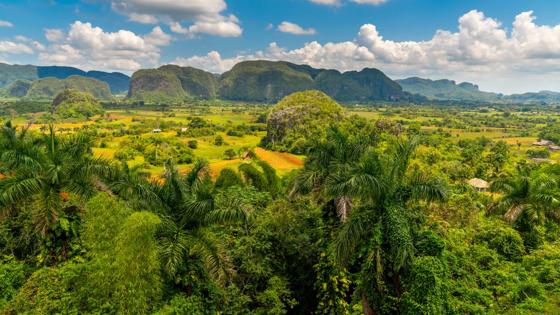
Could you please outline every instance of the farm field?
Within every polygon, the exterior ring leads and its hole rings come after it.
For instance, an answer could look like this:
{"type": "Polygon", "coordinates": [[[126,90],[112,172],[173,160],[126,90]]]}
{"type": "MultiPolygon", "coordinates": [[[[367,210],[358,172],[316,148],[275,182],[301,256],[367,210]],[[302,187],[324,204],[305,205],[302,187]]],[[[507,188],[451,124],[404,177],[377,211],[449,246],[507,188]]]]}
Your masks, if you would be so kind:
{"type": "MultiPolygon", "coordinates": [[[[178,109],[167,112],[144,110],[108,110],[102,115],[97,115],[85,120],[76,120],[60,121],[55,123],[55,129],[61,133],[72,133],[83,130],[94,131],[96,140],[92,151],[95,156],[113,160],[119,157],[119,153],[131,139],[145,139],[147,147],[152,140],[164,142],[172,141],[173,145],[187,147],[189,142],[196,141],[196,148],[191,148],[193,159],[200,158],[208,161],[211,169],[211,173],[215,178],[222,169],[227,167],[235,169],[246,161],[242,156],[247,150],[253,150],[257,157],[271,164],[277,171],[279,175],[283,175],[293,170],[303,167],[303,157],[288,153],[276,152],[257,147],[261,140],[266,134],[264,130],[265,125],[256,123],[258,116],[266,112],[267,108],[261,107],[251,110],[235,108],[214,107],[196,110],[178,109]],[[206,126],[188,127],[194,117],[202,122],[206,126]],[[249,131],[243,130],[238,134],[230,131],[244,128],[253,128],[249,131]],[[223,139],[223,143],[216,145],[216,137],[223,139]],[[227,151],[234,151],[230,155],[226,156],[227,151]],[[187,130],[184,134],[178,135],[182,130],[187,130]],[[161,130],[154,133],[155,128],[161,130]]],[[[139,166],[152,175],[157,177],[163,173],[164,156],[155,163],[147,163],[145,157],[141,154],[129,156],[126,160],[127,164],[131,167],[139,166]]],[[[42,112],[27,117],[17,117],[13,122],[19,126],[25,126],[32,130],[45,133],[49,125],[39,122],[42,112]]],[[[178,169],[186,173],[193,163],[177,163],[178,169]]]]}
{"type": "MultiPolygon", "coordinates": [[[[184,172],[190,169],[194,160],[199,158],[208,161],[214,178],[225,167],[235,169],[247,160],[242,156],[250,150],[259,158],[267,162],[275,168],[280,176],[303,166],[304,156],[283,152],[276,152],[258,147],[261,140],[266,134],[265,125],[262,120],[270,109],[267,105],[253,105],[247,106],[233,103],[226,106],[218,106],[183,108],[176,108],[166,111],[144,110],[107,110],[103,115],[96,115],[86,119],[72,119],[55,122],[56,131],[62,133],[72,133],[83,130],[92,131],[95,135],[93,154],[98,157],[126,162],[131,167],[140,167],[155,177],[162,175],[165,153],[148,163],[145,155],[138,150],[123,158],[121,153],[134,141],[143,141],[146,147],[152,146],[154,142],[167,146],[189,147],[189,142],[196,142],[196,147],[190,148],[191,160],[177,163],[178,169],[184,172]],[[216,145],[216,138],[220,138],[220,144],[216,145]]],[[[475,109],[458,109],[452,110],[434,107],[401,107],[397,108],[352,108],[347,110],[347,116],[355,115],[369,121],[388,121],[405,129],[412,128],[422,132],[442,135],[452,141],[470,140],[485,138],[494,141],[502,140],[514,147],[518,159],[525,159],[527,151],[534,148],[533,143],[539,139],[539,131],[547,121],[554,121],[560,118],[558,113],[548,111],[530,112],[502,112],[497,110],[475,109]]],[[[16,125],[23,126],[38,132],[46,132],[48,125],[41,122],[42,112],[16,117],[13,121],[16,125]]],[[[547,158],[552,162],[560,162],[560,152],[552,151],[547,158]]]]}

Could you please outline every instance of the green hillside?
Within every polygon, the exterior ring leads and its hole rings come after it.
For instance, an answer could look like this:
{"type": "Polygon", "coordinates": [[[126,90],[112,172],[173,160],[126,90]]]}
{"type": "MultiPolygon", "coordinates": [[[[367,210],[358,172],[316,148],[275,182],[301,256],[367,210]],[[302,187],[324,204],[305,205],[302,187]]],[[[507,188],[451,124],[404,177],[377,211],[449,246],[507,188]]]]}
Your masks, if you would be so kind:
{"type": "Polygon", "coordinates": [[[103,113],[103,108],[97,99],[89,93],[70,89],[65,89],[56,96],[52,103],[53,111],[54,112],[61,117],[66,118],[77,118],[90,117],[94,115],[103,113]]]}
{"type": "Polygon", "coordinates": [[[67,89],[72,89],[83,92],[87,92],[99,99],[110,99],[112,96],[107,83],[95,79],[78,76],[72,76],[65,79],[59,79],[51,77],[33,81],[25,97],[33,99],[53,99],[58,94],[67,89]]]}
{"type": "Polygon", "coordinates": [[[186,95],[181,85],[181,82],[177,76],[173,73],[161,70],[149,69],[144,70],[140,70],[134,73],[131,79],[128,97],[133,99],[153,102],[178,100],[184,98],[186,95]]]}
{"type": "Polygon", "coordinates": [[[285,96],[297,91],[312,89],[314,88],[314,83],[313,79],[308,73],[294,69],[284,62],[256,61],[249,61],[239,63],[230,70],[222,75],[221,79],[220,94],[222,98],[231,100],[254,101],[272,102],[280,99],[285,96]]]}
{"type": "Polygon", "coordinates": [[[6,89],[7,96],[12,97],[22,97],[26,96],[27,93],[31,87],[32,83],[32,81],[24,80],[17,80],[10,84],[6,89]]]}
{"type": "Polygon", "coordinates": [[[267,134],[264,140],[264,144],[271,149],[285,151],[300,154],[304,154],[304,149],[309,142],[324,137],[325,130],[323,127],[332,123],[342,120],[344,116],[344,110],[339,104],[327,95],[320,91],[314,90],[309,90],[292,94],[284,98],[273,107],[267,121],[267,134]]]}
{"type": "Polygon", "coordinates": [[[0,87],[6,87],[12,83],[18,80],[34,80],[38,78],[37,69],[35,66],[29,65],[11,65],[3,63],[0,63],[0,87]]]}
{"type": "Polygon", "coordinates": [[[181,85],[186,94],[190,96],[207,99],[214,98],[217,96],[219,83],[218,78],[214,75],[205,71],[191,67],[181,67],[174,65],[166,65],[159,68],[159,70],[172,73],[178,77],[181,83],[181,85]]]}
{"type": "Polygon", "coordinates": [[[493,93],[480,91],[477,85],[465,82],[458,84],[454,81],[445,79],[441,80],[433,80],[414,77],[395,81],[401,85],[404,91],[414,94],[418,94],[432,99],[443,100],[467,100],[471,101],[475,100],[480,101],[494,101],[499,99],[501,95],[493,93]]]}

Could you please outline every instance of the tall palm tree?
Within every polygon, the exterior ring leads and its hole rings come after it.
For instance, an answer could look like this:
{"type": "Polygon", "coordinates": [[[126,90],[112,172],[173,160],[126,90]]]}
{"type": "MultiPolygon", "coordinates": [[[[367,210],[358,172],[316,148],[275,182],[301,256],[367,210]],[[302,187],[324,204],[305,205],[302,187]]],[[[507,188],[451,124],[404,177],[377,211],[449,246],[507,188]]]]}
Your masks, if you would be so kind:
{"type": "Polygon", "coordinates": [[[535,222],[541,224],[550,219],[560,221],[559,194],[558,183],[554,178],[544,175],[532,176],[522,173],[516,176],[495,181],[492,185],[492,190],[503,194],[493,208],[503,213],[504,219],[510,223],[515,223],[521,216],[525,215],[531,222],[535,222]]]}
{"type": "Polygon", "coordinates": [[[311,155],[311,159],[296,182],[296,189],[307,186],[334,200],[343,198],[352,201],[343,206],[337,205],[342,224],[335,239],[333,248],[337,262],[344,267],[351,259],[356,259],[362,274],[362,281],[357,289],[362,298],[363,309],[366,314],[372,314],[383,307],[378,303],[388,296],[398,297],[402,294],[401,276],[413,258],[415,253],[409,210],[410,202],[421,200],[428,201],[446,200],[447,190],[443,182],[409,170],[409,163],[416,146],[416,140],[395,140],[384,153],[358,141],[353,143],[340,133],[336,134],[339,142],[331,145],[322,143],[315,149],[318,155],[311,155]],[[359,250],[368,252],[365,256],[355,254],[359,250]],[[350,213],[348,205],[353,205],[350,213]]]}
{"type": "Polygon", "coordinates": [[[157,180],[148,181],[137,177],[131,180],[121,182],[119,188],[127,187],[120,192],[125,191],[136,197],[137,201],[144,203],[144,207],[153,211],[160,215],[164,221],[159,233],[162,260],[166,271],[172,278],[179,279],[190,263],[201,263],[208,275],[220,283],[225,282],[232,271],[229,261],[221,244],[214,236],[210,229],[213,225],[222,223],[247,220],[250,210],[249,206],[232,198],[219,198],[214,192],[214,186],[209,175],[207,162],[197,161],[191,170],[185,176],[179,173],[173,162],[170,160],[165,163],[165,171],[161,181],[157,180]]]}
{"type": "Polygon", "coordinates": [[[90,151],[92,144],[92,139],[83,134],[76,134],[61,138],[57,136],[51,124],[49,133],[42,138],[32,139],[26,136],[26,128],[20,134],[8,123],[2,130],[0,161],[7,170],[6,177],[0,180],[0,207],[17,207],[24,203],[32,203],[33,217],[38,234],[44,238],[53,237],[53,229],[62,215],[73,215],[78,210],[74,204],[68,201],[70,197],[83,198],[89,198],[95,193],[101,177],[105,175],[109,169],[108,163],[104,159],[93,158],[90,151]]]}
{"type": "Polygon", "coordinates": [[[354,168],[371,143],[367,138],[354,138],[336,127],[331,126],[327,131],[327,136],[325,140],[318,143],[309,149],[304,168],[296,177],[290,196],[299,193],[312,193],[319,202],[325,204],[331,203],[335,205],[337,214],[342,222],[346,220],[352,208],[352,197],[356,196],[357,192],[356,188],[360,185],[361,178],[348,179],[344,185],[339,185],[340,181],[335,180],[336,177],[348,173],[347,171],[354,168]]]}

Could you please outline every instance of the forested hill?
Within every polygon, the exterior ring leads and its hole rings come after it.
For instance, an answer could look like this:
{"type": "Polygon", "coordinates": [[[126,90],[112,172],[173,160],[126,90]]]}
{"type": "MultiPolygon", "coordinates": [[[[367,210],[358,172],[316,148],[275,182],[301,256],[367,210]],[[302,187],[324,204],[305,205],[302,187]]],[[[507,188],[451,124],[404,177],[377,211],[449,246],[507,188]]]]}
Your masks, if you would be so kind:
{"type": "Polygon", "coordinates": [[[402,87],[406,91],[410,93],[423,95],[432,99],[443,100],[470,100],[493,101],[498,99],[501,95],[494,93],[481,91],[477,85],[471,83],[465,82],[457,84],[455,81],[446,79],[436,80],[425,79],[417,77],[412,77],[406,79],[396,80],[402,87]]]}
{"type": "Polygon", "coordinates": [[[112,93],[115,94],[127,92],[129,85],[130,77],[122,73],[114,72],[91,71],[87,72],[77,68],[60,66],[45,66],[23,65],[12,65],[0,63],[0,88],[7,87],[19,80],[33,81],[40,79],[53,77],[59,79],[66,79],[72,76],[79,76],[96,79],[104,82],[108,84],[112,93]]]}
{"type": "Polygon", "coordinates": [[[523,104],[534,103],[545,103],[547,104],[560,103],[560,93],[548,91],[544,91],[529,93],[506,95],[496,93],[481,91],[477,85],[468,82],[458,83],[452,80],[445,79],[437,80],[433,80],[416,77],[414,77],[404,79],[395,81],[401,85],[404,91],[413,94],[421,95],[433,100],[444,100],[467,101],[482,102],[505,103],[523,104]]]}
{"type": "Polygon", "coordinates": [[[407,99],[411,96],[404,92],[401,87],[382,72],[376,69],[365,69],[361,71],[341,72],[334,70],[317,69],[306,65],[298,65],[287,62],[257,61],[246,61],[237,64],[230,70],[219,76],[191,67],[165,66],[151,70],[141,70],[133,74],[129,91],[129,97],[138,99],[173,98],[188,96],[207,98],[219,98],[230,100],[268,102],[274,102],[294,92],[312,89],[319,90],[340,101],[347,102],[392,101],[407,99]]]}

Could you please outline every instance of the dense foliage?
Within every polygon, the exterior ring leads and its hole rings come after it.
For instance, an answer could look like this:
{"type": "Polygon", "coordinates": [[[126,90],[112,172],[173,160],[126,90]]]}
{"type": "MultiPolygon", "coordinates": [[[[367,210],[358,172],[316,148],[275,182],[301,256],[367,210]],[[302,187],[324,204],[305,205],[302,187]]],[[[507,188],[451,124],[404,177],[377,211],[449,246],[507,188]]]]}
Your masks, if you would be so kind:
{"type": "MultiPolygon", "coordinates": [[[[6,113],[0,136],[0,312],[8,314],[385,314],[557,314],[560,309],[560,168],[554,164],[529,162],[518,144],[507,139],[450,135],[452,130],[470,131],[491,126],[526,130],[535,125],[546,125],[546,118],[497,113],[454,112],[452,108],[424,119],[411,119],[412,111],[393,107],[370,120],[351,115],[325,94],[313,91],[291,95],[279,103],[268,118],[269,131],[275,131],[273,113],[293,114],[287,121],[302,120],[287,130],[290,146],[273,148],[285,150],[295,147],[306,157],[301,168],[280,172],[279,164],[265,162],[262,148],[246,148],[241,140],[265,136],[263,115],[268,108],[242,107],[240,116],[251,112],[251,121],[236,124],[204,107],[179,119],[174,112],[144,112],[144,118],[128,118],[126,126],[110,112],[84,119],[89,125],[71,131],[52,121],[42,128],[16,123],[22,116],[6,113]],[[118,147],[110,158],[93,157],[93,151],[107,149],[116,138],[118,147]],[[199,157],[200,152],[216,152],[220,158],[209,162],[199,157]],[[467,184],[475,177],[490,181],[488,188],[467,184]],[[149,167],[133,163],[140,156],[149,167]],[[158,174],[147,174],[146,169],[160,169],[158,174]]],[[[284,157],[288,153],[265,151],[284,157]]]]}
{"type": "Polygon", "coordinates": [[[66,89],[57,95],[54,99],[52,105],[53,106],[52,111],[57,115],[63,118],[88,118],[100,114],[104,112],[102,107],[98,100],[94,98],[91,94],[70,89],[66,89]]]}

